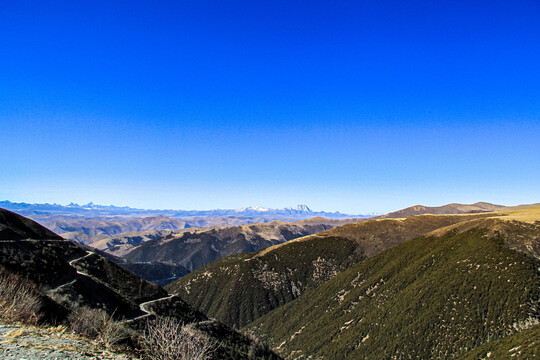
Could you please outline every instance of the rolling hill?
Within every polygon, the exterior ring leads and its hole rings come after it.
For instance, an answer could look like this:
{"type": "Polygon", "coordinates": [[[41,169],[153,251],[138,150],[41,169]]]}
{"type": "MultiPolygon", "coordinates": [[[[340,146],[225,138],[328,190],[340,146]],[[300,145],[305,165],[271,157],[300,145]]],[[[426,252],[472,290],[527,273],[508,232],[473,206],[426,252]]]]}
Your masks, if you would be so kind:
{"type": "Polygon", "coordinates": [[[181,278],[167,287],[170,292],[177,294],[197,309],[231,326],[241,327],[270,311],[283,305],[297,298],[307,290],[323,283],[355,263],[379,253],[389,248],[434,230],[470,219],[475,219],[487,216],[486,214],[469,214],[467,215],[422,215],[401,219],[391,219],[369,220],[358,223],[351,223],[312,235],[295,239],[257,252],[240,254],[218,260],[199,269],[181,278]]]}
{"type": "Polygon", "coordinates": [[[191,270],[196,269],[222,257],[234,254],[259,250],[303,236],[320,232],[345,223],[359,220],[332,220],[320,218],[309,219],[291,223],[275,222],[218,228],[186,230],[157,239],[147,241],[138,245],[127,246],[123,245],[114,245],[107,247],[105,251],[112,254],[118,254],[130,262],[158,262],[181,265],[191,270]]]}
{"type": "Polygon", "coordinates": [[[383,215],[378,216],[375,218],[402,218],[410,216],[425,214],[456,214],[477,213],[498,211],[503,210],[508,207],[482,202],[478,202],[473,204],[464,204],[454,203],[436,207],[431,207],[420,205],[413,206],[383,215]]]}
{"type": "Polygon", "coordinates": [[[124,233],[150,231],[171,230],[183,229],[190,226],[185,221],[169,218],[161,215],[159,216],[138,218],[112,217],[78,217],[62,216],[58,215],[53,217],[41,217],[40,222],[44,226],[61,235],[65,238],[87,244],[115,235],[124,233]]]}
{"type": "Polygon", "coordinates": [[[388,249],[354,265],[318,287],[309,289],[297,299],[268,313],[247,326],[246,330],[266,340],[285,357],[304,358],[384,359],[393,358],[449,358],[461,355],[466,358],[487,354],[491,349],[505,349],[508,357],[508,344],[515,344],[516,339],[529,339],[518,345],[530,353],[539,347],[530,339],[538,335],[538,327],[522,333],[539,322],[540,280],[540,207],[530,207],[525,209],[504,211],[481,217],[472,218],[462,215],[463,221],[447,226],[388,249]],[[516,334],[514,340],[506,337],[516,334]]]}

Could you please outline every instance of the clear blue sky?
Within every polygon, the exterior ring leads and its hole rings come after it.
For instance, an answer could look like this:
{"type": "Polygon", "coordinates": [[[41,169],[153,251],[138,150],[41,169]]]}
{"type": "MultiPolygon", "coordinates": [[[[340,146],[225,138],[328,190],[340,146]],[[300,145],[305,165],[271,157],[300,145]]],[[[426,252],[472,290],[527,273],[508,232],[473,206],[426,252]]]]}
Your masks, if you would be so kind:
{"type": "Polygon", "coordinates": [[[314,209],[353,213],[389,211],[416,204],[439,205],[446,203],[485,201],[510,205],[540,201],[540,1],[235,1],[38,1],[2,0],[0,6],[0,200],[67,203],[71,201],[153,208],[203,209],[251,206],[282,207],[304,202],[314,209]]]}

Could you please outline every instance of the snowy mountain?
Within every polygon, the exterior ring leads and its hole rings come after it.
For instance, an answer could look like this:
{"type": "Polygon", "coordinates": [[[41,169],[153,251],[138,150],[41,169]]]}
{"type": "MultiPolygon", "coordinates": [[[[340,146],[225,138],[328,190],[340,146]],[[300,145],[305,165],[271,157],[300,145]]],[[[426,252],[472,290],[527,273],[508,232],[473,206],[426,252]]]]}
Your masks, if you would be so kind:
{"type": "MultiPolygon", "coordinates": [[[[313,217],[323,217],[331,219],[366,218],[374,216],[379,214],[362,214],[354,215],[337,212],[313,211],[305,204],[300,204],[295,207],[288,207],[281,209],[273,209],[260,206],[254,206],[238,209],[187,210],[174,210],[170,209],[164,210],[146,209],[142,209],[127,207],[120,207],[112,205],[97,205],[92,202],[82,205],[73,202],[66,206],[58,204],[40,204],[18,203],[7,201],[0,201],[0,207],[13,211],[25,216],[56,215],[95,217],[103,216],[108,217],[112,216],[145,217],[162,215],[167,217],[181,219],[207,217],[257,217],[256,222],[278,220],[289,221],[305,219],[313,217]]],[[[248,220],[244,222],[252,222],[248,220]]]]}

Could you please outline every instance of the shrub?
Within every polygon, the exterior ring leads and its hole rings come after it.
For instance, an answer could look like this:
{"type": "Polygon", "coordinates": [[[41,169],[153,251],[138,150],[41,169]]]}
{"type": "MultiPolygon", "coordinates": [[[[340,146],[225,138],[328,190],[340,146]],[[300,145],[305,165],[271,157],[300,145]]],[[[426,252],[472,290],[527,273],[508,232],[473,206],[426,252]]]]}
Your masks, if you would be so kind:
{"type": "Polygon", "coordinates": [[[107,314],[104,310],[85,307],[81,307],[72,311],[68,319],[70,323],[71,330],[85,337],[96,339],[106,347],[109,348],[128,338],[129,336],[128,331],[122,324],[115,321],[111,315],[107,314]]]}
{"type": "Polygon", "coordinates": [[[215,349],[208,338],[199,332],[191,325],[185,325],[173,318],[162,317],[158,317],[154,320],[148,321],[143,337],[143,343],[148,360],[201,360],[210,359],[215,349]]]}
{"type": "Polygon", "coordinates": [[[2,271],[0,274],[0,319],[5,323],[20,322],[30,324],[36,324],[41,317],[40,310],[43,305],[40,294],[35,285],[28,280],[22,279],[15,275],[7,272],[2,271]]]}
{"type": "Polygon", "coordinates": [[[101,315],[102,310],[98,309],[93,309],[85,306],[74,309],[71,313],[68,318],[70,329],[77,334],[90,338],[97,338],[98,335],[97,330],[97,320],[101,315]]]}

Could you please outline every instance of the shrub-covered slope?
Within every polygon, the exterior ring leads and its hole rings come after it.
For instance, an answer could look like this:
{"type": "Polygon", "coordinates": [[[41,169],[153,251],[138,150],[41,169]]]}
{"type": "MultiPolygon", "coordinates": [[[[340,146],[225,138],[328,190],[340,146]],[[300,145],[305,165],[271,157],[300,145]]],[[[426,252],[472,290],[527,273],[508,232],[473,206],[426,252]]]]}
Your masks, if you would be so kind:
{"type": "Polygon", "coordinates": [[[78,244],[65,240],[5,240],[0,243],[0,265],[10,272],[30,280],[36,284],[47,294],[60,303],[68,305],[99,307],[119,317],[125,316],[129,317],[141,314],[137,303],[151,299],[166,296],[166,292],[161,288],[142,279],[110,261],[95,254],[89,255],[87,251],[78,244]]]}
{"type": "Polygon", "coordinates": [[[168,290],[179,295],[197,309],[231,326],[241,327],[272,310],[300,296],[305,290],[321,284],[367,256],[372,256],[390,247],[438,228],[485,215],[460,215],[444,216],[423,215],[402,219],[369,220],[361,223],[344,225],[318,234],[293,240],[258,252],[241,254],[221,259],[203,267],[181,278],[168,286],[168,290]]]}
{"type": "Polygon", "coordinates": [[[355,251],[355,243],[339,238],[326,238],[316,241],[291,243],[291,246],[280,248],[262,257],[255,257],[253,253],[240,254],[221,259],[185,276],[167,287],[169,292],[177,294],[197,309],[231,326],[240,327],[273,309],[296,298],[307,288],[319,285],[362,258],[355,251]]]}
{"type": "MultiPolygon", "coordinates": [[[[298,299],[267,314],[248,326],[249,331],[266,340],[283,354],[302,358],[312,356],[330,359],[339,358],[362,359],[415,358],[449,358],[463,353],[484,343],[508,336],[537,322],[540,316],[538,306],[540,292],[539,261],[531,256],[509,249],[501,235],[487,236],[488,230],[476,228],[461,232],[456,229],[439,237],[420,237],[397,246],[353,266],[319,287],[308,291],[298,299]]],[[[540,233],[538,224],[536,228],[536,238],[540,233]]]]}
{"type": "Polygon", "coordinates": [[[540,356],[540,325],[537,325],[529,329],[524,330],[513,335],[491,342],[487,343],[472,350],[457,358],[460,360],[496,359],[532,359],[540,356]]]}

